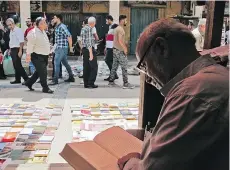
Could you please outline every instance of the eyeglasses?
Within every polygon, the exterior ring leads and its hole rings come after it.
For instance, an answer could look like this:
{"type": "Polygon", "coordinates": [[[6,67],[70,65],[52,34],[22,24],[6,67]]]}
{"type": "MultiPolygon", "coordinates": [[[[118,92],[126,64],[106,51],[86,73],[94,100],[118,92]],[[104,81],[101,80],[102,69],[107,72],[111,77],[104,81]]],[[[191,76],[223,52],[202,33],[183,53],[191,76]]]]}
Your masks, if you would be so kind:
{"type": "Polygon", "coordinates": [[[148,75],[147,68],[147,66],[145,62],[144,61],[146,58],[146,56],[150,49],[154,41],[151,43],[150,43],[149,47],[148,47],[143,56],[140,60],[136,67],[138,71],[143,73],[144,75],[145,73],[146,78],[146,82],[153,85],[158,89],[161,89],[162,88],[161,85],[157,79],[153,77],[148,75]]]}

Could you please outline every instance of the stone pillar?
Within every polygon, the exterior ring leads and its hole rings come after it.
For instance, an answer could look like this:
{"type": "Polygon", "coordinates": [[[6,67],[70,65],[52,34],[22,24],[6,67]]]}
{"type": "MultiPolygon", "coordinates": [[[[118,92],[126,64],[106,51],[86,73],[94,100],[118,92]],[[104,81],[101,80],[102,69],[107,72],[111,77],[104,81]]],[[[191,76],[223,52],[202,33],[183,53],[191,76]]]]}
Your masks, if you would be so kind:
{"type": "Polygon", "coordinates": [[[120,8],[120,0],[110,0],[109,3],[109,13],[112,17],[113,15],[114,21],[114,22],[118,24],[119,22],[120,8]]]}
{"type": "Polygon", "coordinates": [[[31,17],[30,6],[30,0],[20,0],[20,21],[22,30],[25,31],[27,28],[26,23],[26,19],[31,17]]]}

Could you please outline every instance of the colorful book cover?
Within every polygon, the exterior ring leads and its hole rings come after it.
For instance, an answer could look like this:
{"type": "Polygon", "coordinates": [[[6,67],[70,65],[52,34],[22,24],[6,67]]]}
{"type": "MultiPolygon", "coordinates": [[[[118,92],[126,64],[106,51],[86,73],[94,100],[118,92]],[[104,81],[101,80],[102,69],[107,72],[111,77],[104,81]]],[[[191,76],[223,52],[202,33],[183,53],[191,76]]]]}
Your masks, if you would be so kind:
{"type": "Polygon", "coordinates": [[[24,128],[24,127],[26,123],[16,123],[12,125],[12,127],[17,128],[24,128]]]}
{"type": "Polygon", "coordinates": [[[37,143],[40,138],[42,135],[43,134],[32,134],[28,136],[30,137],[27,139],[28,144],[29,143],[37,143]]]}
{"type": "Polygon", "coordinates": [[[12,148],[7,146],[8,145],[4,146],[4,148],[0,150],[0,159],[5,159],[9,157],[12,151],[12,148]]]}
{"type": "Polygon", "coordinates": [[[26,142],[28,140],[29,136],[27,135],[18,135],[17,140],[16,138],[16,142],[26,142]]]}
{"type": "Polygon", "coordinates": [[[13,132],[6,132],[6,133],[2,139],[1,143],[2,142],[14,142],[18,134],[19,133],[13,132]]]}
{"type": "Polygon", "coordinates": [[[45,163],[47,158],[48,157],[34,157],[31,163],[45,163]]]}
{"type": "Polygon", "coordinates": [[[24,151],[35,151],[35,145],[37,144],[33,143],[26,143],[26,145],[24,149],[24,151]]]}
{"type": "Polygon", "coordinates": [[[83,115],[90,115],[91,113],[92,112],[88,109],[82,109],[81,112],[83,115]]]}
{"type": "Polygon", "coordinates": [[[54,136],[56,131],[57,130],[45,130],[44,135],[47,136],[54,136]]]}

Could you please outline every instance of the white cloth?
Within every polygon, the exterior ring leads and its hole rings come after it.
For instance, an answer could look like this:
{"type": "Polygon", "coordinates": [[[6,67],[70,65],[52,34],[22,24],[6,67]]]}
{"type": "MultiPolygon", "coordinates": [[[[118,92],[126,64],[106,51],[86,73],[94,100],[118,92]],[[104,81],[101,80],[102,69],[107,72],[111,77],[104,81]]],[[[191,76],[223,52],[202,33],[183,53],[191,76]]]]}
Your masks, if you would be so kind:
{"type": "Polygon", "coordinates": [[[24,34],[21,28],[15,26],[15,27],[14,29],[10,31],[10,38],[9,47],[12,48],[18,48],[20,47],[20,43],[24,43],[24,34]]]}
{"type": "Polygon", "coordinates": [[[34,53],[44,55],[49,55],[51,50],[49,40],[47,35],[45,31],[42,31],[38,28],[34,28],[28,33],[27,37],[28,41],[27,46],[27,54],[30,54],[34,52],[34,53]]]}
{"type": "Polygon", "coordinates": [[[229,31],[226,31],[225,36],[227,40],[228,41],[226,41],[228,45],[230,40],[230,38],[229,40],[230,36],[229,38],[230,34],[229,31]]]}
{"type": "MultiPolygon", "coordinates": [[[[97,34],[97,32],[96,27],[93,27],[92,30],[92,34],[94,34],[92,35],[97,34]]],[[[97,49],[97,43],[94,44],[96,45],[94,47],[96,51],[97,49]]],[[[96,42],[96,39],[95,41],[96,42]]]]}
{"type": "Polygon", "coordinates": [[[204,38],[201,34],[198,28],[195,28],[192,32],[192,33],[196,40],[195,46],[196,46],[197,51],[203,51],[204,42],[204,38]]]}

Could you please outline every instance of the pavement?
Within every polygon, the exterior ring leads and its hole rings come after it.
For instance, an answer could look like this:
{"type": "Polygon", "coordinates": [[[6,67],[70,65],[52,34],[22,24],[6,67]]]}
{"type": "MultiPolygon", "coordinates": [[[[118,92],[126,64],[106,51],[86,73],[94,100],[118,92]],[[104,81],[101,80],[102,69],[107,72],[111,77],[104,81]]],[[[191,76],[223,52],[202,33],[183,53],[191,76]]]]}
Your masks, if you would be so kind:
{"type": "MultiPolygon", "coordinates": [[[[64,107],[63,113],[60,121],[60,125],[55,135],[51,150],[49,155],[47,164],[18,164],[10,165],[4,169],[8,170],[73,170],[65,161],[59,154],[63,148],[65,144],[71,142],[72,138],[71,118],[70,109],[70,105],[77,104],[85,104],[99,102],[115,103],[120,102],[139,102],[139,87],[140,82],[139,75],[135,69],[137,62],[135,59],[131,59],[129,63],[129,82],[134,85],[135,85],[135,89],[122,89],[122,77],[120,67],[118,71],[119,80],[116,80],[117,87],[111,87],[107,85],[109,84],[102,79],[107,78],[109,71],[102,57],[102,59],[99,59],[99,65],[98,76],[96,82],[100,87],[97,89],[85,89],[81,83],[82,79],[78,78],[77,76],[80,72],[82,68],[82,60],[70,60],[69,62],[76,76],[76,80],[75,83],[64,83],[64,79],[60,79],[60,83],[58,85],[51,87],[55,92],[52,94],[45,94],[41,92],[42,88],[37,82],[34,86],[35,90],[34,92],[29,91],[25,86],[19,85],[11,85],[9,82],[14,79],[11,77],[6,80],[0,80],[0,104],[23,103],[28,103],[40,106],[44,106],[48,104],[53,104],[60,105],[64,107]]],[[[67,78],[67,73],[63,66],[63,74],[64,78],[67,78]]]]}

